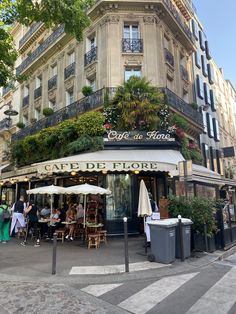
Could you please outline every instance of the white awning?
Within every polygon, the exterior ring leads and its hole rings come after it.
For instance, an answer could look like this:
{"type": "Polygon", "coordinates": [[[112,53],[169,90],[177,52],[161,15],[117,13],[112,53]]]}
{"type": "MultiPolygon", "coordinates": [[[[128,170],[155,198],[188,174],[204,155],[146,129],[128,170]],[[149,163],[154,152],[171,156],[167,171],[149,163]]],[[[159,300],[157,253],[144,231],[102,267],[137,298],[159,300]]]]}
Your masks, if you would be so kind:
{"type": "Polygon", "coordinates": [[[103,150],[95,152],[76,155],[36,164],[34,164],[39,174],[62,173],[64,172],[79,171],[99,172],[104,171],[127,171],[155,171],[153,172],[162,171],[169,171],[176,170],[179,162],[185,160],[179,151],[173,150],[103,150]]]}

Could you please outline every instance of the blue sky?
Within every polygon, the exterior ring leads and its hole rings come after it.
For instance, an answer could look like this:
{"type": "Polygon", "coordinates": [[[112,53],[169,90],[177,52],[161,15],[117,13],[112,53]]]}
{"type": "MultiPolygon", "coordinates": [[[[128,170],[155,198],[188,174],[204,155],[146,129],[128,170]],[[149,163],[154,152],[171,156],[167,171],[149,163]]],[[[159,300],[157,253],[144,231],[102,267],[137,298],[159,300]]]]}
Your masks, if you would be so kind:
{"type": "Polygon", "coordinates": [[[224,74],[225,79],[229,79],[233,84],[236,89],[236,0],[227,0],[223,1],[219,0],[193,0],[194,5],[197,10],[197,14],[204,28],[204,30],[208,39],[211,53],[218,66],[223,68],[224,74]]]}

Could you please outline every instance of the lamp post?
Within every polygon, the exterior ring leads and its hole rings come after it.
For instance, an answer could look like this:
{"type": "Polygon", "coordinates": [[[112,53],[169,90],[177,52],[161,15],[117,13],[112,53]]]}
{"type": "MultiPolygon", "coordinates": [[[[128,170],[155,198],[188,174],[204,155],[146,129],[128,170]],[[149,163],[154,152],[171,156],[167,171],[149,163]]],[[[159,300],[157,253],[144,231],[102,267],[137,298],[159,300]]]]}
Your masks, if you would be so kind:
{"type": "Polygon", "coordinates": [[[9,107],[8,109],[4,111],[4,114],[10,117],[10,116],[14,116],[18,115],[18,112],[12,108],[12,107],[11,103],[8,103],[3,105],[0,107],[0,111],[3,107],[7,106],[9,107]]]}

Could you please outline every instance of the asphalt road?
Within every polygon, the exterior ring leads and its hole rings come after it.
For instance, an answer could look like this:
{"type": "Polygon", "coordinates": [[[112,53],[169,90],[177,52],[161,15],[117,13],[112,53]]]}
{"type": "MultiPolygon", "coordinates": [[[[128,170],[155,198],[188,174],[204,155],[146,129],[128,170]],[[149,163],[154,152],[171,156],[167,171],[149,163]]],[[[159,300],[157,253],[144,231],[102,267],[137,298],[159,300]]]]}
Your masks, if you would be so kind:
{"type": "Polygon", "coordinates": [[[111,280],[107,280],[109,276],[104,280],[95,284],[84,284],[74,278],[65,282],[63,279],[58,278],[57,282],[43,282],[36,279],[29,281],[16,280],[6,281],[0,278],[0,314],[31,314],[35,313],[50,314],[64,313],[68,314],[81,313],[107,313],[112,314],[112,313],[169,314],[212,314],[236,314],[236,253],[223,261],[218,261],[200,268],[193,269],[183,272],[160,277],[160,272],[152,270],[152,276],[136,278],[122,281],[122,276],[118,281],[111,277],[111,280]]]}

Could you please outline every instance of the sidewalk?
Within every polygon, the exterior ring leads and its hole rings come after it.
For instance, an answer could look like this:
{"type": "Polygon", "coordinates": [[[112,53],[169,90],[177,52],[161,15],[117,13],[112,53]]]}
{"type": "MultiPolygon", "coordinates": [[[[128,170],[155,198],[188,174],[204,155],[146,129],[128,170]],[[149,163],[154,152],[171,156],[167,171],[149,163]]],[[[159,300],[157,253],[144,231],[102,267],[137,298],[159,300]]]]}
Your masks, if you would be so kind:
{"type": "MultiPolygon", "coordinates": [[[[21,247],[19,239],[13,238],[9,243],[5,244],[0,243],[0,272],[1,280],[16,280],[31,281],[36,279],[43,282],[55,281],[60,280],[73,282],[78,280],[82,283],[86,283],[107,282],[115,280],[129,280],[137,278],[151,278],[154,274],[161,277],[182,272],[191,271],[196,268],[203,267],[236,251],[236,248],[226,251],[217,251],[213,253],[196,253],[183,262],[177,260],[173,263],[168,265],[152,262],[148,262],[144,247],[144,237],[129,237],[129,273],[125,273],[124,242],[124,238],[109,238],[107,244],[102,244],[99,249],[89,249],[80,241],[66,242],[63,244],[58,241],[57,246],[57,259],[56,276],[51,275],[52,269],[52,257],[53,245],[49,242],[42,242],[42,246],[35,248],[31,242],[25,247],[21,247]]],[[[147,252],[150,253],[150,248],[147,252]]]]}

